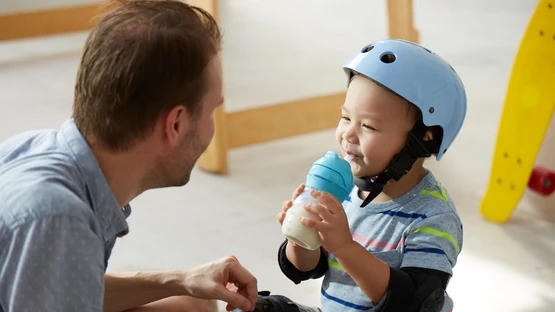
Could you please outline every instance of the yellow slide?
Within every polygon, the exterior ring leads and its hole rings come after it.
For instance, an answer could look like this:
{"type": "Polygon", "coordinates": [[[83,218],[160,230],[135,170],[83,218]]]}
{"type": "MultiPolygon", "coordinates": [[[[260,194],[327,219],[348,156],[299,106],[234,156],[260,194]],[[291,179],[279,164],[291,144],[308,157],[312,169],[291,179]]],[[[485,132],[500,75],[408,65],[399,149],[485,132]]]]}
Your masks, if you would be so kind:
{"type": "Polygon", "coordinates": [[[533,170],[537,155],[550,122],[555,106],[555,1],[540,0],[529,23],[516,56],[509,83],[497,137],[488,187],[482,200],[480,210],[484,217],[490,221],[502,223],[508,220],[520,201],[529,182],[532,189],[545,194],[552,190],[551,178],[555,176],[551,171],[541,168],[533,170]],[[534,179],[530,180],[533,172],[534,179]]]}

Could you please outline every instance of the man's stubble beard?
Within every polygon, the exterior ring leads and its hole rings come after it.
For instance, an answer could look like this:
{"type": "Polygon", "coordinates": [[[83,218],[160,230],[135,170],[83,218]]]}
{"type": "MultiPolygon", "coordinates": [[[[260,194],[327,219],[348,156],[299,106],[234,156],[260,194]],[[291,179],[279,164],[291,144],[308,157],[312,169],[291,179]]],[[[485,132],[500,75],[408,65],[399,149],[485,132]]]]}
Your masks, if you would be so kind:
{"type": "Polygon", "coordinates": [[[197,162],[200,157],[206,150],[210,144],[210,142],[203,144],[200,140],[197,129],[193,131],[191,131],[183,141],[181,147],[181,151],[183,155],[187,155],[183,159],[184,165],[182,170],[183,174],[179,182],[172,186],[177,186],[177,187],[186,185],[190,180],[192,172],[197,162]]]}

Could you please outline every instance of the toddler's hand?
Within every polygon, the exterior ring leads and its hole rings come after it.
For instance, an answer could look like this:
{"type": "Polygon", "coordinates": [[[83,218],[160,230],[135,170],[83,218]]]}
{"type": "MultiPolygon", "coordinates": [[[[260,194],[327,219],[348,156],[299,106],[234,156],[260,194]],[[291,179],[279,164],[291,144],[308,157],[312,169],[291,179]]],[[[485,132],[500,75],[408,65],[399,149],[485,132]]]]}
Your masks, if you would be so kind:
{"type": "Polygon", "coordinates": [[[277,219],[281,226],[285,218],[286,212],[292,205],[293,201],[303,192],[304,188],[304,184],[301,184],[293,191],[291,200],[287,200],[283,202],[282,207],[282,211],[277,214],[277,219]]]}
{"type": "Polygon", "coordinates": [[[329,193],[318,191],[312,191],[311,194],[320,204],[309,204],[304,206],[306,210],[319,216],[321,220],[310,218],[302,217],[300,221],[303,224],[318,231],[321,238],[322,245],[326,251],[334,254],[343,247],[353,242],[353,240],[347,217],[342,205],[334,196],[329,193]]]}

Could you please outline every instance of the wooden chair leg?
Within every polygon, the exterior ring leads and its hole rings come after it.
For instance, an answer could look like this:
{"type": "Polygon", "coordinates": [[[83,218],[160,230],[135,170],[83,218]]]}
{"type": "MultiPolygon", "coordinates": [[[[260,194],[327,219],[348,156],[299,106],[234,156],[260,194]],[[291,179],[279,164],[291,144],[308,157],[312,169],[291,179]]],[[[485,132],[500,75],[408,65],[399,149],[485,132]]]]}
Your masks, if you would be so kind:
{"type": "Polygon", "coordinates": [[[228,146],[226,116],[225,108],[223,104],[215,110],[214,114],[215,132],[214,137],[210,145],[207,149],[201,156],[197,162],[198,167],[206,171],[213,173],[226,175],[228,172],[228,146]]]}
{"type": "Polygon", "coordinates": [[[413,15],[413,0],[387,0],[388,18],[389,37],[408,40],[418,44],[419,41],[419,32],[414,28],[413,15]]]}

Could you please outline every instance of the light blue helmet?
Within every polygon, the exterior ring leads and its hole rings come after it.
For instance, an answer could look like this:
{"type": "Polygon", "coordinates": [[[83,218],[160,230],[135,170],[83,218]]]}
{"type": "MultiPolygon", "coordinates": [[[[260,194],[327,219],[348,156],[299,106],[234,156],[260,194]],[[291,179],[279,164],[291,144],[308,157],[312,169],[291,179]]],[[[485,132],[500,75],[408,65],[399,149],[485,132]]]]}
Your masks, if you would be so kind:
{"type": "Polygon", "coordinates": [[[421,110],[424,124],[429,127],[438,126],[442,128],[443,133],[436,159],[440,160],[458,134],[465,118],[467,107],[467,101],[464,85],[457,73],[446,61],[433,52],[417,44],[408,41],[397,39],[386,39],[372,42],[364,47],[342,66],[350,79],[355,73],[369,78],[386,87],[415,105],[421,110]]]}

